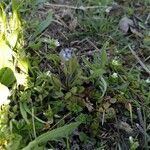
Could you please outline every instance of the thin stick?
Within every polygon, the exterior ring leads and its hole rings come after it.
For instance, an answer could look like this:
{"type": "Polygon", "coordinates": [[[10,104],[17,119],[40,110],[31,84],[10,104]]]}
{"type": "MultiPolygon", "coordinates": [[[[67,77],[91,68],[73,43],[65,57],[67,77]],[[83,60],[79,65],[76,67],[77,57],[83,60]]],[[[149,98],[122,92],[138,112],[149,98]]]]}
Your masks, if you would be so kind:
{"type": "Polygon", "coordinates": [[[48,7],[53,7],[64,8],[73,9],[78,10],[76,9],[81,10],[93,9],[100,8],[106,8],[106,6],[84,6],[86,7],[83,6],[77,7],[69,5],[53,4],[51,3],[45,3],[44,5],[48,7]]]}
{"type": "Polygon", "coordinates": [[[140,59],[133,49],[132,49],[130,45],[128,45],[129,48],[131,52],[135,57],[144,70],[150,75],[150,71],[146,66],[140,59]]]}

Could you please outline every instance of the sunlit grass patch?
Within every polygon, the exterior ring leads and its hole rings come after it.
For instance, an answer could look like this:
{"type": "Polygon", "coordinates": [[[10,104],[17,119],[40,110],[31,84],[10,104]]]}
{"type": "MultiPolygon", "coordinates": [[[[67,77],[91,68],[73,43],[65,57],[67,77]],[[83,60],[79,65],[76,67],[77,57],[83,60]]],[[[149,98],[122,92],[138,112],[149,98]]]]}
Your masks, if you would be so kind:
{"type": "MultiPolygon", "coordinates": [[[[17,10],[16,1],[12,1],[12,10],[11,15],[5,13],[5,11],[2,4],[0,6],[0,68],[1,70],[0,71],[2,72],[2,69],[6,67],[7,67],[12,70],[17,82],[17,85],[25,85],[27,81],[26,76],[27,78],[28,70],[28,61],[26,57],[25,53],[23,49],[23,43],[24,45],[23,38],[23,33],[21,23],[17,10]],[[18,76],[22,76],[21,77],[24,81],[21,80],[20,81],[18,76]]],[[[14,80],[12,74],[9,73],[10,71],[6,73],[7,70],[5,70],[5,78],[2,80],[9,80],[6,78],[12,78],[12,80],[14,80]]],[[[9,83],[5,85],[8,86],[9,83]]]]}

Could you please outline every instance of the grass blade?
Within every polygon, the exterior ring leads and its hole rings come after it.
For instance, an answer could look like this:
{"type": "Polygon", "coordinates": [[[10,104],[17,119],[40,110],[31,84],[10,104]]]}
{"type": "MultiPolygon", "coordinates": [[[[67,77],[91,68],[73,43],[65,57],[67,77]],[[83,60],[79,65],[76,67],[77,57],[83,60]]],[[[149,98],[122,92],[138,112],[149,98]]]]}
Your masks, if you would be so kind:
{"type": "Polygon", "coordinates": [[[52,13],[49,13],[46,19],[43,21],[38,25],[36,30],[32,37],[32,39],[33,39],[40,34],[49,26],[52,21],[52,13]]]}

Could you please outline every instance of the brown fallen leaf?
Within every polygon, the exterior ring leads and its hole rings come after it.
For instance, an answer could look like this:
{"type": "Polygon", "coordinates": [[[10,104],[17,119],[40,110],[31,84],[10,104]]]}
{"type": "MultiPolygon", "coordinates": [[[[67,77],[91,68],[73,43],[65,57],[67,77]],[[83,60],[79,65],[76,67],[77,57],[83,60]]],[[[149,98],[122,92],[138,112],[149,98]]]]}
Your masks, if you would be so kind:
{"type": "Polygon", "coordinates": [[[135,21],[132,20],[127,17],[123,17],[120,21],[119,23],[119,27],[122,32],[126,34],[129,32],[135,35],[136,36],[143,38],[143,37],[142,33],[139,32],[136,27],[135,21]]]}

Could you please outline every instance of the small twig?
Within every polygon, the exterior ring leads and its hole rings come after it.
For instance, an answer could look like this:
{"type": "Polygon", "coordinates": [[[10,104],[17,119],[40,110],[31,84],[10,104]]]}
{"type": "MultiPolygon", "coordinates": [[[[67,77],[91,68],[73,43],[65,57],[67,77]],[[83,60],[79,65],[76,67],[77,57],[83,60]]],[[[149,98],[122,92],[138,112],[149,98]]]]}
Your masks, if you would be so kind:
{"type": "Polygon", "coordinates": [[[43,5],[50,7],[52,7],[65,8],[78,10],[82,10],[85,11],[83,10],[94,9],[101,8],[105,8],[108,6],[84,6],[86,7],[83,6],[77,7],[69,5],[53,4],[51,3],[46,3],[43,5]]]}
{"type": "Polygon", "coordinates": [[[129,48],[131,52],[135,57],[144,70],[149,74],[150,74],[150,71],[146,66],[140,59],[133,49],[132,49],[130,45],[128,45],[129,48]]]}

